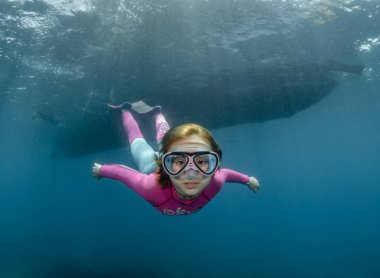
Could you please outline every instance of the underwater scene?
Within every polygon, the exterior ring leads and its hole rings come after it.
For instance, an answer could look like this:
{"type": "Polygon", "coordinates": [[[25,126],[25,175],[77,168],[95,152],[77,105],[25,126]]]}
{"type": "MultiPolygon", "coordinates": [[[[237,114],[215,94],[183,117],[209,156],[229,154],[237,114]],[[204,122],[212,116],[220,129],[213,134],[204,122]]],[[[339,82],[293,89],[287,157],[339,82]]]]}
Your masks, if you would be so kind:
{"type": "MultiPolygon", "coordinates": [[[[101,277],[290,277],[323,278],[327,277],[380,278],[380,171],[380,2],[372,0],[39,0],[0,0],[0,278],[101,277]],[[190,203],[205,195],[207,205],[195,209],[191,215],[184,215],[182,208],[165,215],[127,185],[109,178],[94,178],[93,163],[123,165],[138,170],[132,147],[124,130],[120,109],[114,109],[107,104],[137,103],[141,100],[160,110],[171,127],[186,123],[195,123],[209,129],[222,151],[205,179],[214,179],[225,168],[240,172],[246,177],[257,177],[261,189],[254,193],[249,182],[226,182],[215,196],[206,197],[207,188],[194,195],[182,195],[173,184],[171,192],[178,198],[190,203]]],[[[132,106],[133,114],[148,144],[157,152],[154,116],[132,106]]],[[[200,172],[193,153],[186,152],[187,162],[181,173],[200,172]]],[[[176,175],[167,174],[174,185],[176,175]]]]}

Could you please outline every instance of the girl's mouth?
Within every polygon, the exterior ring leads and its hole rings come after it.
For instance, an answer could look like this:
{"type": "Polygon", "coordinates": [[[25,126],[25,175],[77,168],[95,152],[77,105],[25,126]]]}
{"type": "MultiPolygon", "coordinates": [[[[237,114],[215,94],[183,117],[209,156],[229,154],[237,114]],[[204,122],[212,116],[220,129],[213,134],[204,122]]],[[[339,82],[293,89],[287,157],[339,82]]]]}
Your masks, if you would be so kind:
{"type": "Polygon", "coordinates": [[[200,183],[188,182],[183,184],[185,185],[184,186],[188,189],[192,189],[196,188],[199,184],[200,183]]]}

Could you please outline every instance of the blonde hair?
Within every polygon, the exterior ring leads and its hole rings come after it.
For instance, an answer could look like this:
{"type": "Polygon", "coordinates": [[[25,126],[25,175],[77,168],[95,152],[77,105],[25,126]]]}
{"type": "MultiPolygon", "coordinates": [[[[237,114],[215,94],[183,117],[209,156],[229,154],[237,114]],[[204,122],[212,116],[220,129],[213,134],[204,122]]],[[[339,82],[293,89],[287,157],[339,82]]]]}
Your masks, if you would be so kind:
{"type": "Polygon", "coordinates": [[[205,128],[197,124],[191,123],[179,125],[169,130],[161,140],[161,146],[159,154],[156,158],[156,162],[158,166],[156,171],[157,175],[157,179],[161,186],[166,186],[171,183],[168,175],[163,168],[162,163],[162,156],[168,152],[173,143],[189,137],[195,135],[207,142],[210,146],[212,151],[218,154],[220,161],[222,158],[222,151],[210,132],[205,128]]]}

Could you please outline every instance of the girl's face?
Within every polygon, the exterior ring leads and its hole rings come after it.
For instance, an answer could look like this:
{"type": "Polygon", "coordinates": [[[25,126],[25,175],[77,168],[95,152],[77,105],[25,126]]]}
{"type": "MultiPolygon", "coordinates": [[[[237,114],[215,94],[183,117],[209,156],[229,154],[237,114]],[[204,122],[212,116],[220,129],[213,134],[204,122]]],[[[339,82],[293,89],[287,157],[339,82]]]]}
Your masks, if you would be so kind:
{"type": "MultiPolygon", "coordinates": [[[[181,171],[178,175],[174,176],[169,176],[172,183],[180,194],[191,197],[196,195],[202,192],[209,184],[213,175],[208,176],[197,170],[190,169],[187,171],[181,171]]],[[[170,146],[169,152],[186,152],[191,153],[203,151],[211,151],[211,148],[208,142],[205,141],[196,135],[193,135],[188,138],[177,141],[170,146]]]]}

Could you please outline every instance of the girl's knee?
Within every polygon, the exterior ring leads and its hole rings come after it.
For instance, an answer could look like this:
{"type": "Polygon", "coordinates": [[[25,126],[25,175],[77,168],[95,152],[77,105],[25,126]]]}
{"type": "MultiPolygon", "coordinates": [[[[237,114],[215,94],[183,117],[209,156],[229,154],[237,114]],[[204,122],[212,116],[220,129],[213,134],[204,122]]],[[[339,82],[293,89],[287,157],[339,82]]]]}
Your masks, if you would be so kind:
{"type": "Polygon", "coordinates": [[[142,167],[139,167],[140,172],[145,174],[149,174],[153,173],[156,169],[156,162],[155,164],[154,162],[149,164],[139,165],[142,167]]]}

